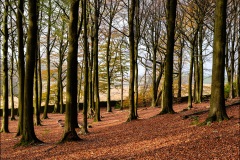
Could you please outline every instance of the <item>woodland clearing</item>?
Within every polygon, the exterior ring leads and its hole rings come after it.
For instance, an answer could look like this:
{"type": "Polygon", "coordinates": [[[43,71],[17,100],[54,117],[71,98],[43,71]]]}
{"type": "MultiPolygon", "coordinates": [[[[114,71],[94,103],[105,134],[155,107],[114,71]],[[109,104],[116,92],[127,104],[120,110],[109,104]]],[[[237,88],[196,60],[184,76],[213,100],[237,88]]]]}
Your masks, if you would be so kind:
{"type": "MultiPolygon", "coordinates": [[[[15,137],[17,129],[17,121],[9,121],[9,127],[10,133],[1,133],[0,146],[1,144],[1,160],[8,159],[20,160],[21,159],[81,159],[85,160],[100,159],[157,159],[166,160],[173,159],[180,160],[200,159],[205,160],[210,159],[239,160],[240,140],[240,104],[228,105],[240,101],[240,97],[233,100],[227,100],[227,113],[231,120],[220,122],[215,122],[205,126],[196,126],[205,120],[208,114],[209,104],[209,100],[199,104],[193,104],[192,110],[183,111],[187,105],[186,103],[174,104],[174,109],[177,114],[170,114],[155,116],[160,112],[160,108],[147,107],[139,108],[138,111],[139,119],[131,122],[126,122],[128,114],[128,109],[121,110],[113,109],[113,113],[108,113],[104,107],[101,111],[102,121],[98,122],[94,122],[89,118],[89,123],[92,127],[88,129],[90,133],[86,135],[79,135],[82,140],[79,142],[69,142],[62,144],[57,143],[62,137],[64,128],[58,124],[58,120],[64,120],[64,114],[49,114],[49,119],[42,120],[42,126],[35,126],[35,132],[38,138],[44,142],[43,144],[30,146],[13,147],[20,141],[20,137],[15,137]]],[[[78,114],[80,124],[82,120],[82,113],[78,114]]],[[[80,133],[80,128],[75,130],[80,133]]]]}

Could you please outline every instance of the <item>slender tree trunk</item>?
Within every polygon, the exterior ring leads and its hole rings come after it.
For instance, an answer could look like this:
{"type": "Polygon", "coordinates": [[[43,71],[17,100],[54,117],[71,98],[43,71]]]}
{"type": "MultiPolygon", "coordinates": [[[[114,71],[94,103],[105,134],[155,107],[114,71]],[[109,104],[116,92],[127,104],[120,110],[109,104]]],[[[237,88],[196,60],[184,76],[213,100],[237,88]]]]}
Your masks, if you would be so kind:
{"type": "Polygon", "coordinates": [[[57,98],[54,109],[53,113],[61,112],[60,111],[60,106],[61,102],[60,97],[61,97],[60,93],[61,95],[62,83],[62,68],[64,55],[65,49],[64,50],[65,46],[62,44],[64,43],[63,40],[63,36],[65,28],[65,24],[63,21],[62,28],[62,32],[60,42],[59,57],[58,73],[57,84],[57,93],[56,97],[57,95],[56,99],[57,98]]]}
{"type": "MultiPolygon", "coordinates": [[[[14,61],[13,60],[13,53],[11,59],[11,63],[12,67],[11,65],[10,81],[10,88],[11,102],[11,120],[17,120],[15,119],[14,110],[14,104],[15,106],[14,101],[14,94],[13,89],[14,91],[13,80],[13,69],[14,71],[13,65],[14,61]]],[[[12,50],[14,48],[13,46],[12,50]]]]}
{"type": "Polygon", "coordinates": [[[182,94],[181,96],[182,88],[181,90],[182,86],[182,61],[183,53],[184,43],[185,43],[183,39],[180,40],[181,45],[179,57],[177,58],[179,58],[178,61],[178,90],[177,97],[179,101],[180,103],[181,101],[182,94]]]}
{"type": "Polygon", "coordinates": [[[9,109],[8,111],[9,104],[8,99],[9,101],[8,94],[8,88],[9,90],[8,81],[8,41],[9,37],[8,28],[8,12],[9,2],[7,1],[5,1],[5,5],[3,19],[2,27],[3,33],[3,69],[3,115],[2,124],[0,132],[3,132],[8,133],[9,131],[9,122],[8,118],[9,114],[9,109]]]}
{"type": "MultiPolygon", "coordinates": [[[[88,114],[93,115],[95,116],[94,111],[95,113],[95,100],[94,95],[95,97],[94,93],[95,77],[95,73],[96,71],[94,67],[95,60],[94,51],[93,52],[94,48],[94,25],[91,26],[91,51],[89,53],[88,60],[89,58],[88,63],[89,65],[88,70],[89,70],[88,74],[92,74],[90,75],[92,76],[88,75],[89,79],[88,80],[89,82],[88,89],[89,87],[88,92],[88,114]]],[[[88,52],[90,49],[90,44],[88,43],[87,42],[88,52]]]]}
{"type": "Polygon", "coordinates": [[[130,71],[129,88],[129,113],[128,120],[126,121],[131,121],[135,119],[137,119],[137,115],[135,115],[134,97],[134,86],[135,68],[135,60],[134,43],[135,38],[134,31],[134,26],[135,8],[136,0],[131,0],[129,10],[129,17],[128,21],[129,27],[129,43],[130,65],[130,71]]]}
{"type": "Polygon", "coordinates": [[[192,98],[193,100],[192,95],[192,81],[193,69],[194,59],[195,45],[194,46],[195,41],[191,46],[191,50],[190,61],[190,68],[188,82],[188,107],[186,108],[191,109],[192,107],[192,100],[193,102],[192,98]]]}
{"type": "MultiPolygon", "coordinates": [[[[145,66],[144,77],[144,93],[146,93],[147,89],[147,74],[148,68],[145,66]]],[[[142,95],[144,96],[143,99],[143,103],[145,108],[147,105],[147,98],[146,94],[142,95]]],[[[147,60],[145,60],[145,64],[147,63],[147,60]]]]}
{"type": "Polygon", "coordinates": [[[122,61],[122,51],[121,50],[122,46],[122,42],[121,41],[120,50],[119,56],[120,58],[120,65],[121,79],[121,99],[120,110],[124,109],[123,108],[123,100],[124,86],[124,73],[122,61]]]}
{"type": "MultiPolygon", "coordinates": [[[[240,97],[240,44],[238,47],[238,63],[237,78],[237,97],[240,97]]],[[[240,36],[240,22],[239,24],[239,38],[240,36]]]]}
{"type": "Polygon", "coordinates": [[[94,45],[93,49],[94,59],[95,78],[94,82],[95,82],[94,88],[95,98],[95,114],[94,121],[99,122],[97,121],[101,121],[100,114],[99,97],[99,88],[98,71],[98,44],[99,24],[99,17],[100,1],[98,0],[94,0],[95,5],[94,22],[94,45]]]}
{"type": "Polygon", "coordinates": [[[156,102],[155,104],[157,97],[157,90],[158,90],[156,86],[156,51],[157,53],[156,48],[154,45],[153,50],[153,58],[152,56],[153,60],[153,64],[152,65],[153,69],[152,73],[153,71],[152,80],[152,107],[157,107],[155,106],[156,102]]]}
{"type": "MultiPolygon", "coordinates": [[[[229,98],[231,99],[235,98],[234,87],[234,74],[235,68],[234,70],[235,58],[235,43],[237,31],[236,29],[237,25],[237,18],[235,18],[234,21],[233,26],[233,30],[231,44],[230,59],[231,76],[229,77],[231,77],[230,82],[230,87],[229,98]]],[[[239,43],[240,45],[240,42],[239,43]]]]}
{"type": "Polygon", "coordinates": [[[173,107],[172,102],[173,104],[172,96],[173,98],[173,87],[172,89],[173,81],[173,62],[174,42],[174,37],[175,31],[174,33],[175,27],[176,12],[177,4],[177,0],[171,0],[167,1],[167,47],[166,60],[166,64],[164,68],[165,69],[164,74],[164,85],[162,103],[162,110],[159,114],[174,113],[173,107]]]}
{"type": "MultiPolygon", "coordinates": [[[[93,66],[94,52],[93,54],[94,38],[94,34],[93,36],[94,30],[92,26],[91,27],[91,34],[92,32],[91,39],[91,52],[89,52],[88,61],[89,66],[88,69],[89,70],[88,75],[89,79],[88,77],[88,84],[89,82],[88,86],[89,90],[88,91],[88,112],[93,112],[92,111],[92,108],[95,108],[93,107],[94,105],[94,96],[93,92],[94,88],[93,90],[94,86],[93,84],[94,82],[94,78],[95,76],[93,72],[94,72],[96,71],[92,69],[94,68],[93,66]]],[[[90,114],[92,113],[88,113],[90,114]]]]}
{"type": "MultiPolygon", "coordinates": [[[[40,11],[38,6],[39,22],[40,22],[39,25],[38,31],[37,35],[38,33],[37,49],[37,61],[36,65],[38,66],[37,69],[38,69],[37,72],[38,76],[37,74],[38,83],[37,81],[38,87],[37,85],[38,89],[38,104],[39,118],[40,120],[40,114],[42,102],[42,75],[41,60],[41,56],[40,41],[40,31],[42,27],[42,16],[43,18],[42,12],[43,12],[40,8],[40,11]]],[[[42,0],[42,4],[41,2],[40,6],[43,5],[44,2],[42,0]]]]}
{"type": "Polygon", "coordinates": [[[216,2],[215,19],[214,36],[213,49],[213,61],[212,76],[211,97],[210,105],[210,109],[208,117],[205,122],[208,123],[214,121],[220,121],[229,119],[226,112],[224,94],[224,64],[225,60],[226,28],[226,20],[227,0],[217,0],[216,2]]]}
{"type": "Polygon", "coordinates": [[[203,66],[203,24],[201,24],[199,30],[199,67],[198,65],[199,69],[199,95],[198,99],[200,103],[202,102],[203,90],[203,81],[204,77],[203,66]]]}
{"type": "Polygon", "coordinates": [[[46,55],[47,65],[47,84],[46,95],[45,104],[43,116],[43,119],[47,119],[48,117],[47,113],[47,109],[49,104],[50,92],[50,51],[51,53],[50,48],[50,44],[51,28],[51,15],[52,13],[51,0],[49,0],[48,17],[48,22],[47,39],[46,55]]]}
{"type": "Polygon", "coordinates": [[[140,19],[139,21],[140,15],[139,16],[140,5],[139,0],[136,0],[135,11],[136,12],[135,19],[135,35],[134,50],[135,58],[134,56],[135,65],[134,63],[135,67],[134,84],[134,95],[135,97],[134,102],[135,116],[138,117],[137,108],[138,110],[138,93],[139,95],[138,88],[138,48],[140,36],[140,19]]]}
{"type": "Polygon", "coordinates": [[[112,94],[110,94],[111,90],[111,82],[110,67],[110,59],[111,61],[110,48],[111,37],[112,31],[111,32],[112,28],[112,15],[111,17],[112,12],[110,10],[110,19],[108,31],[107,47],[106,55],[106,59],[107,75],[107,112],[112,112],[112,110],[110,104],[111,99],[110,95],[112,94]]]}
{"type": "Polygon", "coordinates": [[[18,115],[19,113],[18,125],[17,134],[15,135],[19,136],[22,135],[23,131],[23,116],[24,98],[24,80],[25,74],[24,49],[23,24],[23,15],[21,14],[24,14],[24,0],[18,0],[18,4],[17,19],[17,24],[18,42],[18,74],[19,78],[18,91],[18,101],[19,99],[18,108],[18,115]]]}
{"type": "MultiPolygon", "coordinates": [[[[200,100],[198,99],[199,97],[199,52],[198,47],[195,47],[194,62],[194,102],[196,103],[200,103],[200,100]]],[[[198,32],[197,35],[195,46],[198,46],[199,45],[198,40],[198,32]]]]}
{"type": "Polygon", "coordinates": [[[106,59],[107,76],[107,112],[112,112],[111,104],[111,83],[112,71],[110,72],[111,53],[109,52],[111,52],[110,45],[111,47],[112,30],[112,24],[115,16],[118,9],[118,4],[119,6],[120,1],[116,1],[110,0],[108,9],[109,15],[108,32],[107,44],[106,59]]]}
{"type": "Polygon", "coordinates": [[[69,45],[67,61],[67,81],[66,96],[67,94],[66,101],[65,124],[64,127],[64,134],[62,139],[61,142],[70,141],[77,141],[81,140],[78,136],[75,130],[76,123],[77,103],[77,85],[78,87],[77,78],[77,69],[78,61],[77,63],[78,47],[78,30],[77,32],[78,20],[79,0],[71,0],[70,3],[70,8],[69,33],[69,37],[68,35],[69,41],[69,45]]]}
{"type": "MultiPolygon", "coordinates": [[[[39,55],[40,49],[40,43],[39,30],[38,28],[37,35],[37,43],[36,56],[35,61],[34,78],[34,95],[35,99],[34,100],[34,108],[35,122],[34,122],[37,126],[41,125],[40,114],[40,108],[39,104],[42,105],[39,103],[39,99],[38,82],[39,82],[38,79],[38,61],[40,58],[40,53],[39,55]]],[[[37,13],[38,18],[39,16],[39,7],[36,8],[38,8],[37,13]]]]}
{"type": "MultiPolygon", "coordinates": [[[[238,43],[239,44],[238,47],[238,60],[237,65],[238,63],[237,77],[237,83],[236,81],[237,85],[236,83],[237,87],[237,92],[236,90],[237,95],[235,96],[240,97],[240,44],[238,43]]],[[[240,22],[238,22],[238,39],[240,39],[240,22]]],[[[240,7],[237,8],[238,12],[240,12],[240,7]]],[[[239,15],[238,16],[239,18],[239,15]]]]}
{"type": "Polygon", "coordinates": [[[228,40],[228,36],[227,35],[226,42],[226,46],[225,59],[226,63],[225,64],[227,76],[227,80],[229,81],[227,81],[230,86],[231,76],[231,69],[229,65],[229,48],[228,44],[229,46],[228,42],[229,44],[228,40]]]}
{"type": "Polygon", "coordinates": [[[37,53],[36,49],[37,47],[37,32],[38,28],[37,21],[38,23],[37,8],[37,0],[29,0],[28,3],[29,24],[28,29],[26,57],[26,73],[24,83],[25,88],[24,93],[24,106],[23,127],[23,131],[21,140],[19,144],[20,145],[25,145],[30,144],[41,143],[41,142],[36,136],[34,131],[33,114],[33,81],[34,75],[35,61],[35,57],[37,53]]]}
{"type": "Polygon", "coordinates": [[[83,25],[84,31],[83,35],[84,47],[84,86],[83,109],[83,133],[88,133],[87,125],[88,125],[87,119],[87,115],[88,111],[87,112],[88,106],[88,43],[87,26],[87,17],[86,12],[87,4],[87,0],[83,0],[82,3],[83,3],[82,7],[83,5],[82,11],[83,9],[83,25]]]}
{"type": "MultiPolygon", "coordinates": [[[[39,108],[41,108],[37,105],[39,105],[38,100],[38,95],[39,97],[38,92],[39,94],[38,89],[38,68],[37,66],[38,62],[37,58],[38,59],[36,55],[35,65],[34,74],[34,108],[35,122],[34,122],[37,126],[41,125],[40,115],[40,111],[39,108]]],[[[38,56],[38,53],[37,54],[38,56]]]]}
{"type": "MultiPolygon", "coordinates": [[[[121,67],[121,101],[120,110],[124,109],[123,108],[123,100],[124,86],[124,73],[122,63],[121,61],[123,60],[120,61],[121,67]]],[[[121,55],[121,54],[120,53],[120,55],[121,55]]],[[[121,57],[120,58],[121,60],[121,57]]]]}
{"type": "MultiPolygon", "coordinates": [[[[135,83],[134,88],[135,86],[134,91],[135,94],[134,97],[135,95],[134,100],[134,104],[135,114],[138,118],[138,111],[137,113],[138,103],[138,65],[139,64],[135,63],[135,76],[134,80],[135,78],[135,83]]],[[[136,52],[135,51],[136,55],[138,51],[135,50],[136,52]]],[[[136,61],[138,60],[136,59],[135,59],[136,61]]]]}
{"type": "MultiPolygon", "coordinates": [[[[12,39],[11,43],[12,49],[11,47],[12,52],[11,59],[11,65],[10,80],[10,87],[11,103],[11,120],[17,120],[15,119],[14,110],[14,90],[13,81],[14,65],[14,61],[15,47],[13,29],[13,21],[11,21],[11,30],[12,34],[11,35],[12,39]]],[[[11,11],[11,15],[12,17],[12,13],[11,11]]]]}

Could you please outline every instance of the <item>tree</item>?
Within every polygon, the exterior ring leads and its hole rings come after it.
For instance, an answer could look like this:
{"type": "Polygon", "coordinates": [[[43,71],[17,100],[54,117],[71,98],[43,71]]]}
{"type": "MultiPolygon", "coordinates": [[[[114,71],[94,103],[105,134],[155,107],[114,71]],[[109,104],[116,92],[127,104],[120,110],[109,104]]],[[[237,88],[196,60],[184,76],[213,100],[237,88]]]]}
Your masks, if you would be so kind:
{"type": "MultiPolygon", "coordinates": [[[[41,103],[39,103],[39,97],[38,80],[38,61],[40,58],[40,53],[39,55],[40,50],[39,35],[39,29],[38,27],[37,34],[37,43],[35,61],[34,78],[34,111],[35,119],[34,124],[38,126],[41,125],[40,115],[40,111],[41,103]]],[[[37,14],[39,20],[39,7],[37,7],[37,14]]]]}
{"type": "Polygon", "coordinates": [[[172,101],[173,93],[173,87],[172,89],[173,81],[173,62],[174,42],[174,36],[176,12],[177,4],[177,0],[169,0],[167,3],[167,49],[165,66],[164,71],[164,81],[162,103],[162,109],[160,113],[161,114],[170,113],[174,113],[173,106],[172,108],[173,99],[172,101]]]}
{"type": "Polygon", "coordinates": [[[235,72],[237,69],[236,70],[235,65],[236,59],[235,61],[237,49],[239,43],[238,32],[238,23],[239,15],[238,11],[239,1],[235,0],[231,0],[228,5],[227,13],[228,17],[227,18],[227,26],[226,31],[227,29],[226,44],[226,63],[225,63],[227,74],[228,84],[230,89],[229,90],[229,95],[228,95],[231,100],[233,98],[237,95],[235,95],[234,78],[235,72]]]}
{"type": "Polygon", "coordinates": [[[135,0],[131,0],[129,8],[129,17],[128,21],[129,27],[129,45],[130,63],[130,71],[129,88],[129,113],[128,120],[126,121],[131,121],[135,119],[137,119],[137,115],[135,114],[134,95],[134,86],[135,68],[135,60],[134,43],[135,40],[134,35],[134,25],[135,9],[135,5],[136,1],[135,0]]]}
{"type": "Polygon", "coordinates": [[[207,118],[205,122],[206,123],[210,123],[214,121],[220,121],[229,119],[229,118],[226,112],[224,94],[224,72],[225,56],[226,34],[226,17],[227,0],[217,0],[216,2],[215,19],[214,32],[213,53],[212,75],[211,93],[210,110],[207,118]]]}
{"type": "Polygon", "coordinates": [[[50,57],[51,51],[50,46],[51,48],[50,44],[51,28],[52,23],[51,21],[52,7],[51,3],[52,4],[51,0],[49,0],[48,3],[49,6],[48,11],[48,19],[47,36],[47,43],[46,50],[47,54],[46,52],[47,66],[47,84],[46,95],[44,111],[43,115],[43,119],[47,119],[48,118],[47,113],[47,109],[49,104],[50,92],[50,57]]]}
{"type": "Polygon", "coordinates": [[[84,90],[83,107],[83,133],[88,133],[87,124],[88,126],[87,122],[88,104],[88,38],[87,21],[87,15],[86,11],[87,7],[87,0],[83,0],[82,2],[83,20],[83,27],[84,31],[83,36],[84,45],[83,43],[84,55],[84,65],[83,63],[84,67],[84,90]]]}
{"type": "Polygon", "coordinates": [[[62,115],[63,111],[63,82],[62,84],[63,78],[63,64],[65,60],[65,53],[67,46],[68,42],[64,43],[64,37],[65,27],[65,23],[66,22],[62,21],[60,37],[59,51],[58,55],[59,57],[59,62],[57,66],[58,70],[57,81],[57,91],[56,100],[53,113],[54,113],[60,112],[62,115]]]}
{"type": "Polygon", "coordinates": [[[8,12],[9,4],[8,0],[5,1],[4,10],[3,21],[2,25],[3,29],[3,48],[3,113],[2,126],[0,132],[3,132],[8,133],[9,131],[8,126],[9,122],[8,118],[9,114],[8,107],[9,107],[8,96],[8,88],[9,90],[8,81],[8,41],[9,37],[8,28],[8,12]]]}
{"type": "Polygon", "coordinates": [[[77,59],[78,49],[78,29],[78,16],[79,4],[79,0],[70,0],[70,5],[69,34],[68,39],[69,37],[69,47],[67,61],[67,73],[66,100],[66,108],[65,117],[64,134],[62,139],[61,142],[70,141],[77,141],[81,140],[78,136],[75,130],[75,126],[77,125],[75,119],[76,119],[75,114],[77,111],[77,81],[77,68],[78,63],[77,59]]]}
{"type": "Polygon", "coordinates": [[[135,28],[134,45],[134,57],[135,67],[134,84],[134,107],[135,111],[134,111],[137,118],[138,116],[137,110],[138,106],[138,85],[139,87],[138,82],[138,61],[137,63],[138,57],[138,49],[140,38],[140,4],[139,0],[136,0],[135,9],[135,28]]]}
{"type": "Polygon", "coordinates": [[[99,0],[94,0],[94,6],[95,10],[94,15],[94,32],[93,51],[94,67],[94,97],[96,102],[95,103],[95,115],[94,120],[97,121],[101,121],[100,114],[99,97],[99,89],[98,72],[98,46],[99,42],[98,38],[99,34],[99,25],[100,7],[102,2],[99,0]]]}
{"type": "Polygon", "coordinates": [[[22,135],[23,129],[23,116],[24,98],[24,86],[25,70],[24,51],[24,41],[23,22],[24,4],[24,0],[18,0],[18,4],[17,19],[17,24],[18,42],[18,76],[19,82],[18,87],[18,97],[19,101],[18,106],[18,111],[19,115],[18,124],[17,136],[22,135]]]}
{"type": "MultiPolygon", "coordinates": [[[[13,21],[12,19],[10,23],[11,27],[11,48],[12,52],[11,59],[11,63],[10,78],[10,93],[11,99],[10,97],[11,105],[11,120],[17,120],[15,119],[14,110],[14,87],[13,83],[14,79],[13,80],[14,74],[14,61],[15,49],[14,32],[15,34],[14,29],[15,29],[13,25],[13,21]]],[[[11,11],[11,17],[13,16],[11,11]]]]}
{"type": "Polygon", "coordinates": [[[35,57],[37,53],[37,35],[38,25],[37,4],[38,0],[29,0],[28,3],[28,11],[29,17],[28,21],[29,27],[28,25],[27,39],[26,60],[26,73],[24,81],[24,88],[25,86],[24,93],[24,103],[23,112],[24,110],[23,119],[23,131],[21,140],[19,144],[20,145],[25,145],[39,143],[43,143],[36,136],[34,131],[33,116],[33,81],[34,75],[35,61],[35,57]]]}
{"type": "Polygon", "coordinates": [[[107,112],[112,112],[112,110],[110,104],[111,99],[110,94],[111,86],[111,82],[110,65],[111,58],[110,51],[111,40],[112,32],[112,25],[114,18],[114,17],[116,14],[118,9],[119,3],[119,1],[113,2],[113,0],[110,0],[110,5],[109,3],[110,7],[108,10],[109,14],[109,23],[108,30],[107,43],[106,56],[106,60],[107,76],[107,112]]]}

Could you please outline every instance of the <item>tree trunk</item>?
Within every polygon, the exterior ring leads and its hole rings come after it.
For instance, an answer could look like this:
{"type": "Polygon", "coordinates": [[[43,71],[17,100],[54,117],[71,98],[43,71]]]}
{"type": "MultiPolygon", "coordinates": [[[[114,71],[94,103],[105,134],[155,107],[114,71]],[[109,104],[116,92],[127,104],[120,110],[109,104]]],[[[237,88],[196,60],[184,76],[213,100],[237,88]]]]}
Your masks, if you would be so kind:
{"type": "Polygon", "coordinates": [[[47,119],[48,117],[47,113],[47,109],[49,104],[50,92],[50,52],[51,54],[50,48],[50,44],[51,28],[51,22],[52,24],[51,19],[52,9],[51,4],[51,0],[49,0],[48,17],[48,22],[47,39],[46,55],[47,65],[47,84],[46,95],[45,104],[43,116],[43,119],[47,119]]]}
{"type": "Polygon", "coordinates": [[[131,121],[138,118],[137,117],[135,114],[134,97],[134,86],[135,68],[135,61],[134,44],[134,39],[135,41],[134,34],[134,26],[135,8],[136,0],[131,0],[129,10],[129,17],[128,21],[129,27],[129,45],[130,63],[130,71],[129,88],[129,113],[128,120],[126,121],[131,121]]]}
{"type": "MultiPolygon", "coordinates": [[[[107,47],[106,55],[106,59],[107,75],[107,112],[112,112],[112,110],[110,104],[111,99],[110,95],[111,97],[110,91],[111,93],[111,82],[110,67],[110,62],[111,58],[110,51],[110,46],[112,31],[111,32],[112,28],[112,13],[110,10],[110,19],[108,31],[107,47]]],[[[112,7],[112,4],[111,5],[110,7],[112,7]]],[[[112,1],[110,2],[112,3],[112,1]]]]}
{"type": "Polygon", "coordinates": [[[190,61],[190,68],[188,82],[188,107],[186,108],[191,109],[192,107],[192,100],[193,102],[192,97],[192,82],[193,68],[194,60],[195,44],[195,40],[191,46],[191,50],[190,61]]]}
{"type": "Polygon", "coordinates": [[[181,102],[181,97],[182,97],[181,93],[182,89],[181,91],[182,85],[182,63],[183,53],[184,43],[185,43],[183,39],[180,40],[181,45],[179,57],[177,58],[179,58],[178,61],[178,88],[177,97],[180,102],[181,102]]]}
{"type": "Polygon", "coordinates": [[[135,116],[138,117],[137,109],[138,107],[138,48],[140,36],[140,22],[139,17],[140,19],[139,15],[140,16],[139,14],[140,6],[139,0],[136,0],[135,11],[136,12],[135,17],[135,33],[134,52],[135,56],[134,58],[135,62],[134,66],[135,64],[135,68],[134,85],[134,95],[135,97],[134,102],[135,116]]]}
{"type": "Polygon", "coordinates": [[[55,113],[60,112],[61,109],[61,114],[62,112],[63,114],[61,102],[61,98],[62,82],[62,68],[64,56],[66,46],[65,48],[65,45],[62,43],[64,43],[63,38],[65,28],[65,24],[63,21],[62,26],[62,30],[60,42],[59,55],[59,61],[58,70],[57,87],[57,91],[56,100],[53,113],[55,113]]]}
{"type": "MultiPolygon", "coordinates": [[[[88,57],[88,65],[89,63],[88,71],[89,69],[88,75],[89,79],[88,77],[88,84],[89,82],[88,86],[89,90],[88,91],[88,112],[91,112],[94,107],[94,93],[93,95],[94,88],[94,84],[93,86],[94,82],[95,74],[95,70],[93,66],[94,56],[93,50],[94,42],[93,27],[91,27],[91,34],[92,32],[91,39],[91,52],[89,52],[90,55],[88,57]]],[[[88,113],[90,114],[92,113],[88,113]]]]}
{"type": "Polygon", "coordinates": [[[9,114],[9,109],[8,111],[9,104],[8,99],[9,101],[8,94],[8,88],[9,90],[8,81],[8,41],[9,37],[8,28],[8,12],[9,2],[7,1],[5,1],[5,5],[3,19],[3,24],[2,28],[3,32],[3,68],[3,111],[3,115],[2,124],[0,132],[3,132],[8,133],[9,131],[9,122],[8,118],[9,114]]]}
{"type": "Polygon", "coordinates": [[[87,16],[86,14],[87,0],[83,0],[82,3],[83,3],[82,7],[83,6],[82,10],[83,12],[83,23],[84,31],[83,35],[84,47],[84,86],[83,109],[83,133],[88,133],[87,124],[88,126],[87,120],[87,116],[88,110],[87,112],[88,106],[88,41],[87,24],[87,16]]]}
{"type": "Polygon", "coordinates": [[[122,62],[122,55],[121,57],[122,53],[120,53],[120,58],[121,72],[121,99],[120,110],[123,110],[123,100],[124,86],[124,74],[122,62]]]}
{"type": "MultiPolygon", "coordinates": [[[[34,108],[35,122],[34,122],[37,126],[41,125],[40,114],[40,107],[42,106],[38,106],[42,104],[39,103],[39,99],[38,82],[39,82],[38,79],[38,61],[40,58],[40,43],[39,30],[38,28],[37,35],[37,43],[36,56],[35,61],[34,78],[34,108]]],[[[36,8],[38,8],[37,13],[38,18],[39,16],[39,7],[36,8]]]]}
{"type": "Polygon", "coordinates": [[[24,106],[23,127],[23,131],[21,140],[19,144],[20,145],[26,145],[30,144],[41,143],[41,142],[36,136],[34,131],[33,116],[33,81],[34,75],[35,61],[35,57],[37,53],[36,49],[37,47],[37,34],[38,28],[37,21],[38,23],[37,8],[37,0],[29,0],[28,3],[29,24],[28,29],[26,57],[26,73],[24,83],[25,88],[24,93],[24,106]]]}
{"type": "Polygon", "coordinates": [[[225,106],[224,89],[224,67],[225,57],[226,35],[226,16],[227,4],[227,0],[216,0],[215,21],[214,33],[213,52],[212,79],[211,94],[210,109],[209,114],[205,122],[208,123],[214,121],[220,121],[229,119],[227,115],[225,106]]]}
{"type": "MultiPolygon", "coordinates": [[[[36,55],[35,65],[34,74],[34,108],[35,122],[34,122],[37,126],[41,125],[40,115],[40,111],[39,108],[41,108],[37,105],[39,105],[38,100],[38,95],[39,97],[38,92],[39,94],[38,89],[38,69],[37,65],[38,63],[37,59],[38,59],[36,55]]],[[[37,50],[38,52],[38,49],[37,50]]],[[[38,53],[37,54],[38,56],[38,53]]]]}
{"type": "Polygon", "coordinates": [[[25,69],[24,53],[24,49],[23,24],[24,5],[24,0],[18,0],[18,4],[17,19],[17,23],[18,41],[18,76],[19,80],[18,89],[18,101],[19,99],[18,108],[18,115],[19,113],[18,125],[17,134],[15,135],[19,136],[22,135],[23,131],[23,116],[24,98],[24,87],[25,69]]]}
{"type": "Polygon", "coordinates": [[[75,130],[76,123],[77,109],[77,85],[78,87],[77,79],[78,61],[77,63],[78,47],[78,29],[77,31],[78,25],[78,18],[79,0],[71,0],[70,3],[70,8],[69,33],[69,37],[68,35],[69,41],[69,45],[67,61],[67,76],[66,97],[66,106],[64,132],[63,138],[62,138],[61,142],[70,141],[77,141],[81,140],[78,136],[75,130]]]}
{"type": "MultiPolygon", "coordinates": [[[[235,98],[234,87],[234,74],[235,68],[234,70],[235,58],[235,43],[237,31],[236,29],[237,25],[237,18],[234,18],[232,36],[231,44],[230,59],[230,67],[231,72],[230,75],[231,73],[230,85],[229,98],[231,99],[235,98]]],[[[236,9],[235,12],[237,12],[236,9]]]]}
{"type": "Polygon", "coordinates": [[[177,0],[171,0],[167,1],[167,44],[166,63],[164,69],[165,69],[164,74],[165,74],[164,79],[164,85],[162,103],[162,110],[159,114],[174,113],[173,107],[172,102],[173,104],[172,96],[173,98],[173,87],[172,89],[173,81],[173,62],[174,42],[174,37],[175,31],[174,33],[175,27],[176,12],[177,4],[177,0]]]}
{"type": "Polygon", "coordinates": [[[199,67],[198,65],[199,69],[199,93],[198,97],[199,96],[198,98],[200,104],[202,102],[203,90],[203,81],[204,77],[203,68],[203,24],[201,24],[199,30],[199,67]]]}
{"type": "MultiPolygon", "coordinates": [[[[12,31],[11,38],[12,36],[11,47],[12,52],[11,59],[11,65],[10,80],[10,87],[11,103],[11,120],[17,120],[15,119],[14,110],[14,94],[13,89],[14,91],[13,81],[14,65],[14,61],[15,47],[13,29],[13,22],[11,19],[11,33],[12,31]]],[[[11,11],[11,15],[12,17],[12,13],[11,11]]]]}
{"type": "Polygon", "coordinates": [[[153,60],[152,65],[153,68],[152,75],[153,73],[152,78],[152,107],[157,107],[155,106],[156,102],[155,104],[157,97],[157,90],[158,90],[156,86],[156,51],[157,53],[156,48],[154,44],[153,49],[153,58],[152,56],[153,60]]]}
{"type": "MultiPolygon", "coordinates": [[[[238,64],[237,77],[237,97],[240,97],[240,44],[238,47],[238,64]]],[[[240,35],[240,22],[239,24],[239,37],[240,35]]]]}
{"type": "Polygon", "coordinates": [[[95,85],[94,84],[95,101],[95,114],[94,121],[96,122],[101,121],[100,114],[99,97],[99,88],[98,71],[98,45],[99,39],[98,41],[99,29],[99,19],[100,1],[98,0],[94,0],[95,5],[94,22],[94,45],[93,49],[94,59],[94,68],[95,72],[94,79],[95,77],[94,81],[95,85]]]}
{"type": "MultiPolygon", "coordinates": [[[[195,47],[194,62],[194,102],[196,103],[200,103],[200,100],[198,99],[199,97],[199,52],[198,47],[195,47]]],[[[195,46],[198,46],[199,45],[198,40],[198,32],[197,35],[195,46]]]]}
{"type": "MultiPolygon", "coordinates": [[[[237,89],[236,94],[237,92],[237,97],[240,97],[240,45],[238,45],[238,60],[237,65],[238,63],[237,77],[237,89]]],[[[238,36],[240,40],[240,22],[238,22],[238,36]]],[[[240,12],[240,7],[238,7],[238,12],[240,12]]]]}

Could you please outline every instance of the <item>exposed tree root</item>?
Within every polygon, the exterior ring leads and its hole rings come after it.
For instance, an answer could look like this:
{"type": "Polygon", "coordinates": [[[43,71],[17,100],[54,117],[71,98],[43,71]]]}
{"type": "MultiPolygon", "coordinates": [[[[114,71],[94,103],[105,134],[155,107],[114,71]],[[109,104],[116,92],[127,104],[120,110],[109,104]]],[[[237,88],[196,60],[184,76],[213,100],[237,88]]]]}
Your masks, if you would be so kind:
{"type": "Polygon", "coordinates": [[[134,120],[137,120],[139,118],[136,116],[131,117],[129,116],[126,122],[130,122],[134,120]]]}
{"type": "Polygon", "coordinates": [[[159,115],[170,114],[175,114],[176,112],[172,109],[166,109],[162,110],[159,114],[159,115]]]}
{"type": "Polygon", "coordinates": [[[78,141],[82,140],[77,134],[75,130],[74,131],[70,131],[65,133],[61,141],[59,142],[61,143],[74,141],[78,141]]]}
{"type": "Polygon", "coordinates": [[[45,143],[43,142],[37,138],[32,138],[28,140],[26,140],[23,138],[21,138],[20,142],[15,145],[15,147],[22,146],[37,145],[45,143]]]}

